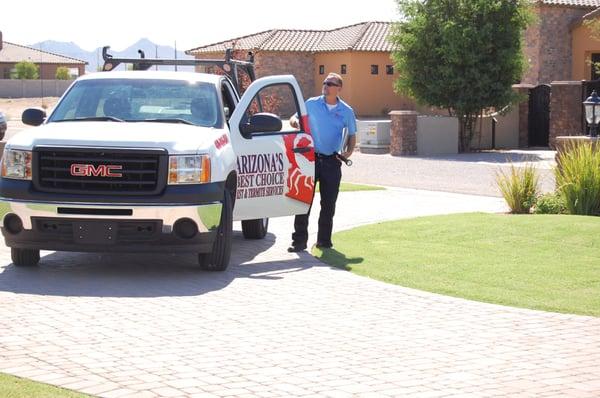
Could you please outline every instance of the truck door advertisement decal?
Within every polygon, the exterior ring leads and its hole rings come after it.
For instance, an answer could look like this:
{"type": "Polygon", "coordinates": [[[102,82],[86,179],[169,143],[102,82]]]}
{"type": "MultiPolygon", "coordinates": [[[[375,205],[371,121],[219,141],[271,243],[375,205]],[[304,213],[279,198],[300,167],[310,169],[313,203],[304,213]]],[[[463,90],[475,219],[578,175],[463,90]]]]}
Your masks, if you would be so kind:
{"type": "Polygon", "coordinates": [[[314,168],[315,154],[311,149],[312,143],[310,136],[295,134],[283,135],[286,153],[253,154],[241,155],[237,157],[238,182],[236,199],[244,199],[283,195],[292,199],[308,204],[312,203],[313,194],[315,182],[314,177],[303,174],[302,170],[314,168]],[[285,166],[286,157],[289,164],[286,179],[285,166]],[[305,152],[297,149],[307,148],[305,152]]]}
{"type": "Polygon", "coordinates": [[[286,149],[286,155],[290,164],[288,171],[287,185],[288,189],[286,196],[304,203],[311,204],[312,202],[315,181],[313,177],[302,174],[302,169],[299,165],[299,162],[308,162],[308,165],[304,164],[302,166],[314,168],[315,156],[314,151],[310,151],[296,153],[293,148],[308,148],[312,145],[311,136],[294,134],[290,134],[283,137],[286,149]]]}
{"type": "Polygon", "coordinates": [[[273,153],[269,154],[256,154],[242,155],[237,157],[238,180],[237,193],[236,198],[241,199],[263,197],[278,195],[283,195],[285,184],[284,157],[283,153],[273,153]]]}

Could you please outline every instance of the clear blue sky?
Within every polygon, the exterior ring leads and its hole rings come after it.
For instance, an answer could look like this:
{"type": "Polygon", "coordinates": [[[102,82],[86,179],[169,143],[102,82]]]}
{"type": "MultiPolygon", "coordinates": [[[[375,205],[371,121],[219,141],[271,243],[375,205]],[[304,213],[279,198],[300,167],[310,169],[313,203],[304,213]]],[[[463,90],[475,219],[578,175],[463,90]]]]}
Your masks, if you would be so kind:
{"type": "Polygon", "coordinates": [[[1,6],[2,18],[1,28],[4,40],[25,45],[45,40],[52,40],[74,42],[87,51],[109,44],[114,50],[122,50],[144,36],[160,45],[172,45],[176,40],[178,49],[184,50],[210,43],[274,28],[311,29],[328,29],[365,21],[393,21],[398,19],[396,0],[373,0],[355,3],[351,0],[311,0],[289,1],[282,0],[218,1],[147,0],[143,1],[132,0],[74,1],[54,0],[32,0],[28,1],[3,1],[1,6]]]}

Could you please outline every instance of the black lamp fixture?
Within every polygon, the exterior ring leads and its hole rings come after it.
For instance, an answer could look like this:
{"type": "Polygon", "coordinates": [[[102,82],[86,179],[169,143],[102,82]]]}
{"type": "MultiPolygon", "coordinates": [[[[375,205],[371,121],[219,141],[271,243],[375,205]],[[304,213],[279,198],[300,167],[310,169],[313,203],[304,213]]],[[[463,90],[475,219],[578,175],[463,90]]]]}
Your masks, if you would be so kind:
{"type": "Polygon", "coordinates": [[[597,129],[600,122],[600,97],[594,89],[591,94],[583,103],[585,108],[586,120],[590,127],[590,133],[591,137],[597,137],[597,129]]]}

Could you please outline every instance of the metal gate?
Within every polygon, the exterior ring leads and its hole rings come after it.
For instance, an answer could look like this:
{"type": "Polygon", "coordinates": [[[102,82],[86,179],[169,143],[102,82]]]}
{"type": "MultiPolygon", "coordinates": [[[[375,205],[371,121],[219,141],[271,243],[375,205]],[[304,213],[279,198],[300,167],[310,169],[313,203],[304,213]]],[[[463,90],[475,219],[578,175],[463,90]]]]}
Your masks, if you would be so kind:
{"type": "Polygon", "coordinates": [[[543,147],[547,147],[549,143],[550,108],[550,100],[551,86],[544,84],[531,89],[529,97],[529,146],[543,147]]]}

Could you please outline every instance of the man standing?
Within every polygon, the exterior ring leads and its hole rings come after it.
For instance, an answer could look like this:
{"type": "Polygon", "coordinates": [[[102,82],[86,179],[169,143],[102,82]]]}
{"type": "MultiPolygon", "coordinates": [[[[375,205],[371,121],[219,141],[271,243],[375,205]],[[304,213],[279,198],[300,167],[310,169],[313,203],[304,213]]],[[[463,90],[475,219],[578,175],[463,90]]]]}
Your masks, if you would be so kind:
{"type": "MultiPolygon", "coordinates": [[[[347,159],[352,155],[356,141],[356,119],[352,108],[339,98],[343,84],[342,76],[331,72],[323,82],[322,95],[308,99],[306,105],[310,128],[314,142],[316,155],[315,170],[315,182],[318,181],[320,186],[321,208],[318,224],[317,248],[325,249],[333,247],[331,239],[335,207],[341,179],[341,162],[339,154],[347,159]],[[346,148],[342,148],[343,144],[343,129],[347,129],[349,138],[346,148]]],[[[309,216],[310,212],[305,215],[296,215],[294,225],[295,230],[292,236],[292,243],[288,250],[290,252],[300,252],[307,248],[309,216]]],[[[290,123],[293,127],[298,128],[298,119],[292,116],[290,123]]]]}

